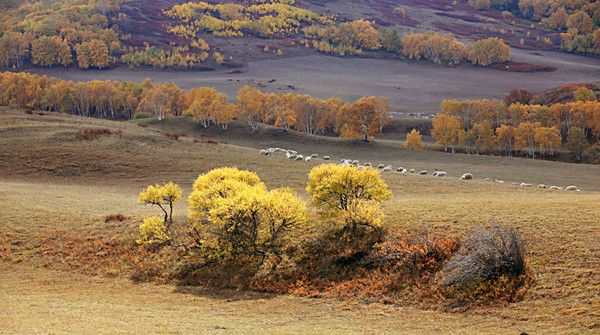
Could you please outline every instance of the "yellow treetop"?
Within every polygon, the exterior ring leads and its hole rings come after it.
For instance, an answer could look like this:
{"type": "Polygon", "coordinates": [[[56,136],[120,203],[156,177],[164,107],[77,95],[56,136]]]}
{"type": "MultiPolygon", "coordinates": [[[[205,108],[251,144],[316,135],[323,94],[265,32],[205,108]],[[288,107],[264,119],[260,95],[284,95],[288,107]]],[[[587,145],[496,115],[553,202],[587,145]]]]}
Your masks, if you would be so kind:
{"type": "Polygon", "coordinates": [[[405,148],[412,150],[419,150],[424,148],[425,147],[421,134],[418,130],[414,129],[412,131],[407,134],[406,140],[404,144],[405,148]]]}

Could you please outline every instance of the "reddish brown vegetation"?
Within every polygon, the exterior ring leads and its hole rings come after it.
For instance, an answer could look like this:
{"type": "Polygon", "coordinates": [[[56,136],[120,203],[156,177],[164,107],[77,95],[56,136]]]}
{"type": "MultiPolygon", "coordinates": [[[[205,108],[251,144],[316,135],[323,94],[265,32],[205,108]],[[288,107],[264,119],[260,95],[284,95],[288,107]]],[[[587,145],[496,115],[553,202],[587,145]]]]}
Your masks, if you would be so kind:
{"type": "MultiPolygon", "coordinates": [[[[211,139],[194,139],[193,142],[196,143],[202,144],[217,145],[219,144],[219,142],[211,139]]],[[[225,144],[227,143],[223,142],[221,143],[225,144]]]]}
{"type": "Polygon", "coordinates": [[[126,220],[126,218],[124,215],[120,214],[110,214],[106,216],[104,220],[105,223],[114,222],[122,222],[126,220]]]}
{"type": "Polygon", "coordinates": [[[504,63],[490,66],[495,69],[510,72],[529,72],[527,73],[536,72],[553,72],[557,70],[557,68],[553,66],[542,65],[526,63],[516,62],[511,61],[504,63]]]}
{"type": "Polygon", "coordinates": [[[100,138],[102,136],[109,136],[113,134],[113,133],[110,129],[104,128],[87,128],[81,130],[76,133],[75,138],[79,140],[83,140],[90,141],[100,138]]]}
{"type": "Polygon", "coordinates": [[[167,132],[163,134],[165,135],[165,136],[173,140],[179,140],[180,137],[184,137],[185,135],[181,133],[167,132]]]}
{"type": "Polygon", "coordinates": [[[550,105],[560,103],[564,103],[574,101],[574,91],[581,87],[585,87],[595,92],[600,97],[600,82],[585,84],[587,83],[581,83],[564,85],[534,94],[531,100],[531,104],[550,105]]]}

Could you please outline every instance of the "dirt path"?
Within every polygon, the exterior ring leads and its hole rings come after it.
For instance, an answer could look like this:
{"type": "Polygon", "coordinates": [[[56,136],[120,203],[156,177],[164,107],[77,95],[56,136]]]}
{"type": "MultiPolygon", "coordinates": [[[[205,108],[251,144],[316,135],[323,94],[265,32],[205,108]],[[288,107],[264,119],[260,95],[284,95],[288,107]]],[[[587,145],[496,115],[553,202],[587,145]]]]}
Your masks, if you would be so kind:
{"type": "Polygon", "coordinates": [[[122,67],[106,71],[69,69],[30,69],[34,73],[45,74],[76,81],[87,81],[97,79],[128,80],[140,81],[147,77],[157,81],[175,82],[186,90],[197,86],[211,86],[229,94],[232,99],[237,89],[246,84],[255,85],[261,82],[263,90],[301,92],[324,98],[332,96],[339,96],[347,100],[353,100],[365,95],[382,95],[390,98],[393,109],[406,112],[437,112],[441,100],[455,98],[501,98],[513,88],[519,88],[537,91],[548,89],[564,83],[587,82],[600,79],[600,60],[561,53],[545,52],[541,56],[514,49],[514,60],[554,66],[559,70],[548,73],[514,73],[468,66],[449,67],[427,63],[408,62],[397,60],[351,58],[342,58],[320,55],[283,58],[251,62],[243,74],[230,74],[231,70],[225,69],[213,72],[168,72],[149,69],[130,69],[122,67]],[[275,82],[269,83],[273,78],[275,82]]]}

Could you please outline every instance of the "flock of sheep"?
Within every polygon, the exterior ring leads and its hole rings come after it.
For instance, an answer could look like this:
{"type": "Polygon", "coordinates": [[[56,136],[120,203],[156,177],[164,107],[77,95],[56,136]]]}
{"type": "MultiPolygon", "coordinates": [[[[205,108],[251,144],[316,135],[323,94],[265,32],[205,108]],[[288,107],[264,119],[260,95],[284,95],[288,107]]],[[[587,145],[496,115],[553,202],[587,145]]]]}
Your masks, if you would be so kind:
{"type": "MultiPolygon", "coordinates": [[[[324,161],[330,161],[331,157],[326,155],[321,157],[317,154],[305,155],[300,154],[296,151],[279,148],[270,148],[260,150],[260,155],[271,156],[280,153],[285,155],[286,159],[296,161],[300,161],[309,162],[320,159],[324,161]]],[[[365,168],[375,168],[383,172],[394,172],[394,170],[391,165],[378,164],[377,166],[367,162],[362,164],[357,160],[345,159],[341,159],[339,164],[347,166],[354,166],[360,169],[365,168]]],[[[428,170],[423,170],[407,169],[403,167],[397,167],[395,172],[404,175],[408,174],[429,175],[428,170]]],[[[548,186],[544,184],[540,184],[536,186],[541,189],[575,191],[580,191],[578,187],[574,186],[563,187],[555,186],[548,186]]],[[[435,170],[431,175],[434,177],[448,177],[448,172],[435,170]]],[[[465,173],[458,179],[465,181],[474,179],[473,173],[465,173]]],[[[533,187],[533,185],[529,183],[524,183],[513,182],[512,185],[523,187],[533,187]]],[[[484,181],[494,182],[503,184],[506,182],[497,179],[485,178],[484,181]]]]}

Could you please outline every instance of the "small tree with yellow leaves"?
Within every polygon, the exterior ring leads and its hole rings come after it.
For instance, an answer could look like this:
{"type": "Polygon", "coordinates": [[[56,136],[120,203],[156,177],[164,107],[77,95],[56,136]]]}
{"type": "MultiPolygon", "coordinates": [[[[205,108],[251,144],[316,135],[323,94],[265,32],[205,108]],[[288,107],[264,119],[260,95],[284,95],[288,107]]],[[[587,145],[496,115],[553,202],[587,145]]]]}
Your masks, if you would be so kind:
{"type": "Polygon", "coordinates": [[[424,148],[425,146],[424,142],[423,142],[421,133],[417,130],[416,129],[412,129],[412,131],[407,134],[406,140],[404,144],[405,149],[416,150],[420,150],[424,148]]]}
{"type": "Polygon", "coordinates": [[[178,185],[172,182],[169,182],[162,185],[151,185],[144,191],[139,194],[138,201],[141,204],[153,205],[158,207],[164,212],[164,223],[167,228],[173,223],[172,212],[173,214],[173,206],[176,200],[180,199],[182,196],[182,190],[178,185]]]}
{"type": "Polygon", "coordinates": [[[304,227],[307,222],[306,204],[289,189],[279,189],[268,191],[265,185],[255,173],[234,168],[222,168],[213,170],[198,177],[194,184],[194,189],[188,199],[188,215],[192,224],[192,230],[196,237],[197,246],[203,249],[207,258],[226,260],[241,254],[260,257],[262,261],[270,254],[282,259],[282,246],[287,243],[288,233],[295,229],[304,227]]]}
{"type": "Polygon", "coordinates": [[[309,175],[309,180],[306,190],[310,196],[310,200],[319,210],[322,217],[332,219],[342,226],[342,230],[348,233],[351,239],[355,239],[361,228],[365,228],[379,231],[383,222],[383,213],[381,207],[381,201],[389,199],[391,194],[386,183],[381,179],[379,171],[374,169],[361,169],[351,166],[343,166],[332,164],[325,164],[313,168],[309,175]]]}

